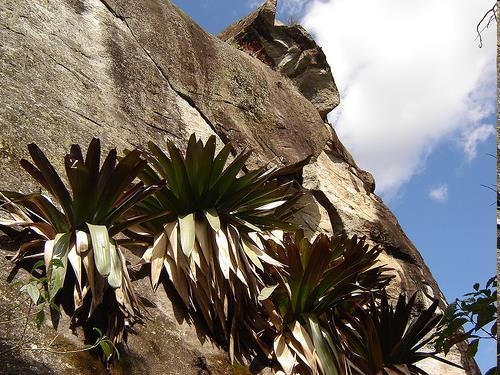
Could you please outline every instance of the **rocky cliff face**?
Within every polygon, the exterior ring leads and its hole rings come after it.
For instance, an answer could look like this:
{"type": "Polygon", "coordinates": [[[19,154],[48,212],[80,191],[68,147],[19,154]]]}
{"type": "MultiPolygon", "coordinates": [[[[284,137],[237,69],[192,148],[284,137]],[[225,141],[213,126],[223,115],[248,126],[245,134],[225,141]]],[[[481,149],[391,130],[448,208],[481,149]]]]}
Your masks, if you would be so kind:
{"type": "Polygon", "coordinates": [[[323,52],[300,25],[286,26],[275,19],[276,9],[276,0],[266,3],[254,13],[230,26],[219,35],[221,39],[259,59],[271,67],[289,78],[298,90],[316,107],[322,118],[326,120],[326,115],[339,104],[339,94],[332,76],[330,67],[323,52]]]}
{"type": "MultiPolygon", "coordinates": [[[[269,2],[249,17],[230,27],[217,38],[206,33],[186,15],[168,1],[150,0],[55,0],[48,2],[5,0],[0,10],[1,55],[0,116],[0,189],[32,190],[31,180],[19,167],[18,160],[27,155],[26,144],[34,141],[55,161],[60,161],[71,143],[87,144],[93,136],[99,137],[105,146],[123,148],[143,145],[150,139],[163,146],[168,138],[184,148],[190,133],[195,132],[204,139],[216,134],[221,145],[231,139],[238,151],[247,148],[256,150],[248,166],[305,164],[296,178],[307,191],[300,203],[303,208],[294,218],[312,234],[317,232],[359,234],[385,249],[383,260],[397,271],[397,279],[390,292],[395,296],[402,290],[419,291],[421,304],[426,305],[433,296],[444,299],[429,270],[391,212],[374,193],[374,181],[369,173],[360,170],[329,124],[325,123],[326,114],[338,104],[339,97],[330,69],[321,50],[300,26],[287,26],[274,22],[275,3],[269,2]]],[[[152,320],[130,337],[123,360],[111,370],[115,374],[159,374],[236,373],[237,369],[227,364],[226,354],[203,337],[170,300],[168,287],[153,294],[145,275],[136,275],[138,292],[144,299],[152,320]]],[[[11,327],[0,326],[0,360],[7,373],[58,373],[86,374],[104,372],[103,366],[86,352],[61,355],[31,347],[32,343],[47,345],[56,334],[47,327],[24,343],[19,343],[25,320],[14,320],[11,327]]],[[[0,239],[0,312],[5,311],[20,296],[8,283],[14,277],[6,257],[16,249],[16,244],[3,235],[0,239]]],[[[466,373],[439,363],[424,364],[431,374],[477,374],[477,368],[456,350],[450,358],[468,367],[466,373]]],[[[75,350],[81,340],[69,331],[66,316],[60,324],[59,335],[54,344],[58,350],[75,350]]],[[[20,269],[15,278],[26,278],[26,272],[20,269]]],[[[15,310],[5,316],[11,318],[17,315],[15,310]]]]}

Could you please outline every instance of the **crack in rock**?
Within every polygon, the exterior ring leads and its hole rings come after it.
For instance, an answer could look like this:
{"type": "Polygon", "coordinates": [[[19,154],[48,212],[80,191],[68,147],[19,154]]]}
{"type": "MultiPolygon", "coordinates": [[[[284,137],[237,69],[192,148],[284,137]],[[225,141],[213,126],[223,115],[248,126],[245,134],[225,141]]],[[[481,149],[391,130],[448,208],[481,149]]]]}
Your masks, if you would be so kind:
{"type": "Polygon", "coordinates": [[[127,28],[138,45],[141,48],[148,58],[154,65],[162,77],[173,91],[181,98],[188,103],[191,107],[197,111],[202,118],[214,132],[214,133],[218,135],[222,141],[226,144],[229,142],[228,138],[224,135],[219,134],[216,127],[200,109],[196,104],[191,97],[184,93],[174,87],[160,65],[155,61],[147,49],[141,44],[128,23],[127,18],[119,14],[108,4],[106,0],[100,0],[101,2],[112,15],[117,18],[121,20],[127,28]]]}

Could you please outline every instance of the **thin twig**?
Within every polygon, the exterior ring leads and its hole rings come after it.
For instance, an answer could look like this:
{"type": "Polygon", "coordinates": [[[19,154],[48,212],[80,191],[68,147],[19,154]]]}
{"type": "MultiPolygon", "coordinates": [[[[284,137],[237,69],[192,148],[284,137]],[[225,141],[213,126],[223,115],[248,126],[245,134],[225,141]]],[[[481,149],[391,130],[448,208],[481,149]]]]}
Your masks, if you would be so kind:
{"type": "Polygon", "coordinates": [[[44,254],[31,254],[33,255],[23,256],[22,258],[23,260],[30,259],[38,259],[38,258],[42,259],[44,256],[44,254]]]}
{"type": "Polygon", "coordinates": [[[495,189],[491,186],[486,185],[482,184],[479,185],[481,186],[493,191],[493,192],[497,193],[497,190],[495,189]]]}
{"type": "Polygon", "coordinates": [[[488,337],[482,337],[480,338],[491,339],[496,339],[496,337],[489,332],[487,331],[482,327],[479,329],[488,335],[488,337]]]}
{"type": "Polygon", "coordinates": [[[1,352],[0,353],[0,357],[5,354],[10,352],[16,349],[21,347],[23,345],[30,341],[31,341],[32,337],[23,342],[21,341],[17,343],[19,344],[14,345],[14,346],[7,349],[1,352]]]}
{"type": "Polygon", "coordinates": [[[5,324],[10,323],[16,321],[22,320],[29,317],[30,316],[36,315],[39,311],[36,311],[38,312],[30,313],[27,315],[21,317],[8,320],[4,321],[0,321],[0,324],[5,324]]]}
{"type": "Polygon", "coordinates": [[[37,348],[33,348],[27,347],[21,348],[21,350],[40,351],[46,351],[53,354],[66,354],[77,353],[91,350],[99,346],[101,342],[98,342],[93,345],[89,347],[84,348],[75,350],[64,351],[60,351],[54,350],[48,347],[37,348]]]}
{"type": "Polygon", "coordinates": [[[479,48],[482,48],[483,44],[482,37],[482,32],[487,28],[488,28],[493,19],[497,21],[497,13],[496,15],[497,9],[497,5],[495,1],[495,5],[487,11],[479,22],[476,26],[477,35],[476,40],[479,38],[479,48]],[[492,14],[489,20],[484,28],[480,30],[481,25],[486,18],[491,12],[492,14]]]}
{"type": "MultiPolygon", "coordinates": [[[[496,339],[496,337],[482,327],[478,330],[480,330],[486,333],[489,337],[485,337],[477,336],[478,338],[483,339],[496,339]]],[[[477,325],[477,323],[473,318],[473,313],[467,313],[466,315],[469,319],[471,323],[475,326],[477,325]]],[[[471,331],[468,332],[472,332],[472,329],[471,331]]]]}
{"type": "Polygon", "coordinates": [[[51,341],[48,346],[49,347],[51,347],[55,341],[59,336],[59,334],[57,334],[51,341]]]}
{"type": "MultiPolygon", "coordinates": [[[[34,303],[30,302],[28,313],[25,317],[19,318],[21,319],[26,318],[26,320],[24,326],[23,331],[17,345],[16,345],[1,352],[0,351],[0,356],[3,356],[2,355],[18,348],[31,340],[31,338],[28,340],[23,340],[26,334],[27,329],[29,321],[29,318],[33,304],[34,303]]],[[[14,319],[10,321],[18,320],[20,319],[14,319]]]]}
{"type": "Polygon", "coordinates": [[[21,341],[24,336],[25,336],[27,328],[29,321],[29,316],[30,316],[33,304],[34,303],[30,302],[27,317],[26,315],[26,320],[24,325],[23,332],[21,336],[21,341]]]}

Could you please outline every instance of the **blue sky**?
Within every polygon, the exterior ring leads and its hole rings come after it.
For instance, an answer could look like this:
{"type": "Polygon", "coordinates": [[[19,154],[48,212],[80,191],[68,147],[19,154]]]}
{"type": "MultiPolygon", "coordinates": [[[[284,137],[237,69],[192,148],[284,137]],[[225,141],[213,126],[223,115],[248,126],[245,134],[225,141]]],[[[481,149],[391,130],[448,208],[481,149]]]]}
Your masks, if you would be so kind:
{"type": "MultiPolygon", "coordinates": [[[[472,285],[476,282],[483,284],[496,273],[496,255],[494,250],[496,245],[496,196],[494,192],[480,185],[495,185],[496,160],[487,154],[495,154],[496,143],[494,136],[490,138],[478,147],[477,157],[471,161],[463,162],[462,150],[458,149],[453,142],[443,141],[428,158],[425,170],[415,176],[399,190],[398,196],[388,202],[406,233],[421,253],[447,299],[451,301],[467,292],[472,291],[472,285]],[[447,199],[440,201],[429,199],[429,193],[433,188],[444,183],[448,186],[447,199]]],[[[476,359],[483,372],[495,365],[496,344],[491,340],[481,343],[476,359]]]]}
{"type": "MultiPolygon", "coordinates": [[[[487,154],[495,154],[496,141],[494,136],[496,87],[494,26],[484,31],[484,47],[479,49],[474,27],[491,4],[490,0],[376,0],[314,0],[310,1],[282,0],[279,4],[279,18],[285,21],[292,15],[311,32],[325,51],[341,93],[341,104],[328,118],[360,166],[373,173],[377,182],[377,192],[394,212],[406,233],[418,248],[449,302],[469,291],[475,282],[483,283],[495,273],[496,260],[495,193],[480,185],[494,185],[496,181],[496,160],[487,154]]],[[[216,34],[236,20],[246,15],[259,4],[259,0],[173,0],[209,33],[216,34]]],[[[494,365],[496,349],[493,343],[483,343],[476,358],[483,372],[494,365]]]]}

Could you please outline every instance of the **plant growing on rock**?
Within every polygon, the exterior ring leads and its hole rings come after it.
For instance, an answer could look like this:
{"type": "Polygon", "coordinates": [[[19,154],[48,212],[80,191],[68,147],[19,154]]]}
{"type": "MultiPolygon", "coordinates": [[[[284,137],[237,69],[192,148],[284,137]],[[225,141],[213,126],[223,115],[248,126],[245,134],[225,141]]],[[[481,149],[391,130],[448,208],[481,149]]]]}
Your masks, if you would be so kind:
{"type": "Polygon", "coordinates": [[[211,136],[205,144],[193,134],[188,141],[185,157],[173,143],[168,143],[168,156],[153,143],[149,143],[150,154],[146,156],[150,164],[139,176],[146,184],[154,184],[162,179],[166,179],[166,186],[139,204],[140,212],[150,215],[155,215],[169,210],[169,213],[155,220],[142,224],[140,230],[128,233],[133,237],[149,235],[152,245],[144,255],[144,259],[151,264],[151,279],[154,289],[158,286],[162,269],[165,268],[169,278],[186,306],[191,307],[202,316],[210,333],[229,343],[231,358],[244,347],[252,346],[248,339],[256,338],[256,322],[259,292],[265,287],[262,280],[264,264],[280,267],[280,263],[265,253],[262,243],[256,238],[255,233],[295,228],[286,222],[287,215],[294,200],[294,194],[290,193],[290,183],[280,184],[274,177],[278,171],[262,168],[243,174],[242,170],[251,152],[239,154],[226,166],[232,145],[227,143],[216,155],[216,136],[211,136]]]}
{"type": "Polygon", "coordinates": [[[126,228],[151,218],[144,215],[133,217],[125,216],[136,204],[159,188],[162,182],[146,187],[142,182],[132,183],[147,163],[136,149],[118,161],[116,150],[111,150],[100,166],[100,141],[94,138],[91,142],[84,159],[80,146],[74,144],[64,159],[65,170],[71,193],[42,151],[34,144],[29,144],[28,149],[34,164],[23,158],[19,163],[50,195],[55,203],[42,193],[23,194],[10,191],[2,191],[3,207],[12,215],[12,220],[1,220],[0,224],[5,226],[29,228],[39,237],[23,244],[12,260],[17,262],[27,258],[44,259],[47,281],[48,296],[51,304],[56,303],[60,292],[66,290],[73,298],[75,316],[85,320],[106,300],[107,310],[106,336],[116,343],[121,341],[126,327],[141,319],[138,301],[133,289],[122,250],[115,236],[126,228]]]}
{"type": "Polygon", "coordinates": [[[284,267],[273,272],[277,283],[274,287],[266,289],[261,298],[269,319],[273,344],[273,354],[285,373],[341,374],[348,373],[348,364],[342,351],[343,347],[335,330],[336,316],[339,310],[351,310],[355,304],[361,304],[370,298],[371,293],[380,291],[392,277],[386,273],[386,268],[375,263],[381,250],[377,248],[370,248],[354,236],[351,240],[344,236],[329,238],[325,235],[318,235],[312,244],[298,231],[294,238],[290,235],[285,235],[283,245],[278,244],[271,240],[267,241],[269,253],[275,254],[284,267]]]}
{"type": "MultiPolygon", "coordinates": [[[[468,348],[467,355],[471,358],[476,354],[480,341],[485,340],[497,340],[497,281],[495,276],[488,280],[482,289],[479,283],[473,284],[473,291],[456,300],[447,307],[437,329],[436,339],[434,343],[436,350],[447,354],[452,346],[465,340],[470,340],[468,348]]],[[[497,366],[487,372],[488,374],[497,372],[497,366]]]]}
{"type": "Polygon", "coordinates": [[[364,308],[357,306],[353,314],[343,314],[346,324],[338,325],[340,334],[347,348],[345,354],[351,364],[353,374],[362,375],[395,374],[429,375],[414,364],[426,358],[431,358],[459,368],[461,367],[436,355],[436,351],[428,352],[420,350],[434,339],[432,332],[441,319],[441,314],[435,314],[439,301],[435,300],[427,309],[418,312],[418,316],[412,318],[413,310],[417,294],[413,294],[407,302],[404,294],[400,295],[395,307],[390,304],[385,293],[381,295],[379,303],[372,299],[368,306],[364,308]]]}
{"type": "MultiPolygon", "coordinates": [[[[60,303],[73,313],[73,322],[88,323],[98,310],[106,316],[106,335],[97,329],[99,336],[91,348],[101,347],[107,360],[126,332],[126,327],[142,320],[138,299],[134,292],[121,245],[130,241],[118,236],[123,234],[144,244],[143,263],[150,263],[152,288],[158,287],[163,269],[185,305],[201,319],[214,339],[229,346],[230,358],[264,355],[286,373],[337,375],[426,374],[414,364],[425,357],[455,365],[421,349],[435,338],[431,333],[441,317],[435,315],[437,301],[411,320],[416,294],[407,301],[403,294],[393,308],[383,290],[392,278],[385,266],[376,264],[381,248],[369,246],[356,237],[318,235],[312,243],[286,221],[298,196],[290,183],[282,183],[280,177],[294,171],[297,166],[269,170],[262,168],[244,173],[244,166],[251,153],[238,154],[228,163],[232,146],[228,143],[217,154],[215,135],[205,143],[191,135],[185,155],[172,143],[168,142],[168,155],[153,143],[149,144],[150,154],[134,150],[118,161],[115,149],[110,151],[101,166],[99,140],[93,139],[84,158],[79,145],[73,145],[64,161],[69,189],[40,149],[34,143],[28,146],[33,163],[23,159],[20,164],[50,195],[54,201],[40,193],[24,194],[8,191],[0,192],[3,209],[10,213],[12,220],[0,219],[0,225],[28,229],[35,235],[21,245],[12,261],[37,260],[33,270],[43,267],[45,272],[35,274],[23,288],[35,306],[42,307],[37,318],[37,325],[43,320],[43,306],[47,304],[57,310],[60,303]]],[[[493,293],[486,290],[495,283],[491,280],[485,289],[471,294],[471,305],[459,305],[473,313],[479,303],[476,329],[483,329],[491,320],[493,293]]],[[[462,322],[464,315],[452,315],[453,322],[462,322]]]]}

